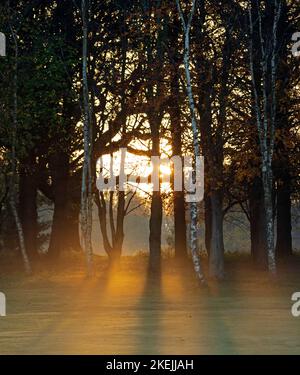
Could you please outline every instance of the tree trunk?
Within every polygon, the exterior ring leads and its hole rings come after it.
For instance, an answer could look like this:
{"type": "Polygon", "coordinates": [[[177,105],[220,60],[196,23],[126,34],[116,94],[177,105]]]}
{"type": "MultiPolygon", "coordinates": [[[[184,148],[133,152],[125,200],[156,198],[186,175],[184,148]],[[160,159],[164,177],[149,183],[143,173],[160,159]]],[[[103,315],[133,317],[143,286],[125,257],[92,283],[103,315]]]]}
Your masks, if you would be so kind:
{"type": "Polygon", "coordinates": [[[50,157],[50,166],[54,199],[54,210],[52,222],[52,227],[48,252],[50,259],[56,260],[64,249],[67,242],[67,238],[68,228],[66,228],[67,222],[66,218],[67,218],[68,183],[69,175],[69,158],[67,154],[57,151],[56,154],[50,157]]]}
{"type": "Polygon", "coordinates": [[[283,259],[292,255],[292,244],[291,193],[291,178],[290,173],[291,169],[290,150],[287,146],[285,141],[290,138],[291,119],[289,113],[290,89],[292,74],[287,68],[290,54],[289,43],[292,37],[293,31],[289,26],[289,12],[286,0],[282,0],[282,15],[280,19],[278,30],[281,40],[280,47],[278,52],[279,56],[278,67],[278,77],[277,81],[278,89],[278,95],[277,130],[278,136],[275,140],[275,147],[274,176],[277,182],[277,239],[275,251],[277,259],[283,259]]]}
{"type": "Polygon", "coordinates": [[[105,198],[103,192],[99,192],[96,196],[96,202],[98,209],[98,215],[103,242],[104,249],[108,256],[109,260],[109,265],[112,266],[118,265],[122,253],[122,249],[124,240],[124,230],[125,208],[125,191],[118,191],[118,202],[116,224],[113,216],[113,207],[111,208],[110,217],[110,223],[111,241],[109,238],[107,224],[107,211],[105,198]]]}
{"type": "MultiPolygon", "coordinates": [[[[192,6],[187,23],[185,19],[179,0],[176,0],[177,7],[181,22],[184,34],[184,61],[186,84],[186,90],[189,106],[193,139],[194,169],[197,164],[197,160],[200,156],[199,133],[196,116],[195,107],[190,70],[190,31],[193,17],[195,11],[196,1],[192,0],[192,6]]],[[[198,243],[198,202],[196,201],[190,203],[190,216],[191,220],[190,227],[191,251],[194,268],[197,277],[201,283],[205,282],[200,261],[198,243]]],[[[193,173],[194,177],[195,173],[193,173]]]]}
{"type": "Polygon", "coordinates": [[[205,211],[204,215],[205,223],[205,245],[208,256],[210,256],[211,247],[212,227],[212,217],[211,200],[206,186],[205,196],[204,197],[205,211]]]}
{"type": "Polygon", "coordinates": [[[257,267],[266,270],[267,268],[267,253],[266,230],[265,220],[264,199],[263,190],[261,178],[256,177],[250,187],[249,192],[250,221],[251,248],[251,253],[253,260],[257,267]]]}
{"type": "Polygon", "coordinates": [[[272,275],[276,275],[276,264],[274,242],[273,192],[273,170],[272,172],[275,136],[275,130],[277,126],[277,90],[276,85],[278,61],[278,27],[282,9],[282,4],[281,0],[276,0],[273,2],[266,2],[266,7],[262,8],[253,1],[248,9],[249,15],[249,25],[250,29],[249,38],[250,67],[253,93],[255,101],[255,109],[258,134],[261,156],[261,172],[263,184],[267,242],[268,264],[269,271],[272,275]],[[257,38],[253,30],[258,27],[259,43],[260,51],[257,51],[257,47],[256,42],[257,38]],[[256,73],[259,66],[262,76],[258,78],[256,73]],[[270,35],[266,44],[265,35],[270,35]],[[252,21],[255,16],[255,22],[252,21]]]}
{"type": "Polygon", "coordinates": [[[275,257],[274,236],[274,227],[273,204],[273,183],[272,168],[270,165],[267,170],[263,176],[264,198],[265,215],[267,231],[266,232],[267,238],[268,260],[268,267],[271,274],[276,275],[276,261],[275,257]]]}
{"type": "MultiPolygon", "coordinates": [[[[178,260],[187,259],[187,249],[186,245],[187,241],[186,234],[186,223],[185,206],[184,191],[173,191],[174,217],[175,251],[175,256],[178,260]]],[[[173,103],[173,107],[170,111],[171,126],[172,132],[172,148],[174,156],[182,156],[182,131],[180,123],[180,109],[178,105],[178,101],[175,100],[175,96],[171,96],[174,98],[173,103]]],[[[172,173],[172,177],[174,178],[174,173],[172,173]]],[[[177,98],[179,93],[177,92],[177,98]]]]}
{"type": "MultiPolygon", "coordinates": [[[[177,15],[175,15],[169,31],[169,36],[172,50],[170,51],[171,57],[171,61],[170,66],[172,70],[171,83],[171,92],[169,106],[170,122],[172,138],[172,146],[173,156],[178,156],[182,157],[182,131],[181,119],[180,96],[179,84],[180,80],[179,67],[181,62],[180,62],[177,44],[179,39],[179,27],[180,25],[178,21],[177,15]]],[[[172,181],[173,189],[174,221],[175,257],[180,261],[187,258],[187,237],[186,216],[184,192],[182,191],[174,191],[174,181],[172,181]]],[[[171,176],[174,180],[174,171],[171,176]]]]}
{"type": "Polygon", "coordinates": [[[80,244],[79,227],[80,202],[71,198],[67,200],[67,215],[65,219],[65,227],[66,231],[65,242],[65,247],[67,251],[69,249],[77,251],[83,250],[82,249],[80,244]]]}
{"type": "Polygon", "coordinates": [[[162,201],[160,192],[155,191],[157,192],[153,192],[152,200],[151,205],[151,214],[149,226],[150,230],[149,240],[150,252],[150,263],[149,263],[151,271],[157,271],[160,269],[161,251],[161,238],[162,216],[162,201]]]}
{"type": "Polygon", "coordinates": [[[223,231],[223,195],[222,191],[218,190],[212,190],[210,194],[211,206],[211,220],[212,224],[211,233],[211,241],[209,261],[209,268],[210,276],[214,278],[222,279],[224,276],[224,254],[223,231]]]}
{"type": "MultiPolygon", "coordinates": [[[[160,272],[161,250],[161,242],[162,220],[162,201],[160,187],[160,180],[159,182],[158,191],[153,191],[152,195],[151,208],[149,227],[150,232],[149,237],[149,249],[150,253],[149,264],[150,271],[155,272],[160,272]]],[[[149,115],[149,120],[151,129],[152,147],[152,156],[160,156],[160,145],[159,128],[160,124],[158,121],[157,116],[153,116],[149,115]]],[[[159,176],[160,173],[158,164],[153,164],[153,176],[159,176]]]]}
{"type": "Polygon", "coordinates": [[[291,211],[291,200],[290,181],[290,177],[288,172],[286,172],[285,175],[281,174],[281,180],[278,184],[277,191],[277,234],[276,251],[276,255],[278,259],[283,259],[288,257],[292,255],[292,234],[291,211]]]}
{"type": "Polygon", "coordinates": [[[176,259],[180,260],[187,259],[187,245],[186,247],[187,242],[186,229],[187,231],[186,224],[186,218],[185,203],[184,196],[183,192],[174,192],[174,219],[175,251],[175,255],[176,259]]]}
{"type": "Polygon", "coordinates": [[[124,238],[124,229],[125,207],[125,192],[123,191],[118,191],[118,204],[117,209],[116,228],[114,236],[112,240],[113,245],[110,254],[110,262],[114,265],[118,265],[121,257],[124,238]]]}
{"type": "Polygon", "coordinates": [[[37,250],[38,223],[37,210],[37,187],[36,170],[34,162],[34,156],[22,160],[20,167],[19,190],[19,213],[24,235],[24,240],[28,255],[31,260],[35,258],[38,254],[37,250]]]}
{"type": "Polygon", "coordinates": [[[82,43],[82,73],[83,95],[83,122],[84,144],[84,158],[82,176],[81,205],[81,228],[83,247],[86,255],[87,269],[87,274],[89,277],[92,273],[93,262],[92,259],[93,252],[92,247],[92,210],[93,206],[92,191],[92,180],[93,176],[92,169],[92,146],[93,142],[90,105],[88,78],[88,33],[89,11],[89,4],[86,0],[82,0],[81,5],[83,38],[82,43]]]}
{"type": "Polygon", "coordinates": [[[15,222],[18,236],[19,240],[19,244],[23,260],[25,271],[27,274],[31,274],[32,271],[30,262],[27,253],[25,245],[25,241],[23,231],[22,225],[16,208],[15,200],[12,195],[10,198],[10,204],[12,212],[15,222]]]}

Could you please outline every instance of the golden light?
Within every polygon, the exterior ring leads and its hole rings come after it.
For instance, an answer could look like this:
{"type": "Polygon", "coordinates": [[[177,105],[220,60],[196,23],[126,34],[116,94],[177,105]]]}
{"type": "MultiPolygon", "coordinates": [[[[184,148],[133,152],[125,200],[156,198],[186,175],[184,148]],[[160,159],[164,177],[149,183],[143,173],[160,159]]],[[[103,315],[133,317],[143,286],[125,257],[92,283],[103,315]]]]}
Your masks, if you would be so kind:
{"type": "Polygon", "coordinates": [[[160,171],[162,176],[166,175],[169,176],[171,175],[171,170],[170,166],[165,164],[161,164],[160,167],[160,171]]]}

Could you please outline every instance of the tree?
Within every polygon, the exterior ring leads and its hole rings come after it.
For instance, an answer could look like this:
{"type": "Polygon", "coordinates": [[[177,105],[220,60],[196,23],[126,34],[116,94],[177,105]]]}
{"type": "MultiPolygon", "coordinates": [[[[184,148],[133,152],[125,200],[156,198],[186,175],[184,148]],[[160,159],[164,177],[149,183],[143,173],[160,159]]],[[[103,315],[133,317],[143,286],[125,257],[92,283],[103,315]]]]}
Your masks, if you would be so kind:
{"type": "Polygon", "coordinates": [[[92,271],[92,242],[91,238],[92,232],[92,211],[93,199],[92,186],[93,182],[92,163],[92,146],[93,140],[91,122],[91,117],[89,93],[88,78],[88,30],[89,8],[87,0],[82,0],[81,5],[81,10],[83,30],[82,49],[82,70],[83,92],[83,106],[84,152],[84,162],[82,172],[81,206],[81,229],[83,245],[86,254],[88,275],[90,275],[92,271]]]}
{"type": "Polygon", "coordinates": [[[276,236],[276,246],[275,250],[277,259],[285,259],[292,255],[292,180],[293,168],[290,154],[292,150],[289,145],[291,137],[292,119],[291,112],[292,108],[290,95],[291,87],[294,83],[294,76],[291,67],[289,67],[289,50],[288,46],[293,34],[296,30],[296,25],[289,25],[289,7],[286,0],[282,0],[282,11],[279,19],[278,32],[278,62],[277,85],[277,116],[273,166],[276,189],[276,217],[277,221],[276,236]]]}
{"type": "MultiPolygon", "coordinates": [[[[176,0],[176,2],[184,34],[184,62],[186,82],[186,88],[190,111],[191,123],[193,135],[194,167],[198,167],[197,161],[200,157],[200,151],[198,127],[196,117],[195,106],[190,73],[190,31],[195,9],[196,0],[193,0],[190,12],[187,21],[185,20],[179,0],[176,0]]],[[[191,250],[192,258],[196,275],[200,282],[203,283],[205,279],[202,270],[200,261],[199,252],[197,241],[198,213],[198,205],[196,201],[190,203],[190,211],[191,219],[190,224],[191,250]]],[[[194,182],[195,184],[195,177],[194,182]]]]}
{"type": "Polygon", "coordinates": [[[278,47],[277,38],[279,20],[281,12],[282,5],[281,1],[275,0],[273,5],[266,4],[264,18],[268,20],[271,19],[270,25],[263,26],[262,10],[259,4],[256,8],[257,14],[253,14],[252,1],[248,11],[249,15],[250,39],[249,54],[250,52],[250,67],[255,103],[254,102],[261,157],[261,169],[263,184],[267,241],[268,259],[268,267],[271,274],[276,275],[276,265],[274,243],[273,199],[273,178],[272,163],[273,159],[277,109],[276,86],[276,78],[278,62],[277,59],[277,51],[278,47]],[[254,22],[252,18],[256,16],[255,20],[259,29],[259,44],[260,50],[259,55],[254,53],[253,37],[254,29],[254,22]],[[254,65],[258,60],[260,64],[261,74],[261,79],[257,81],[258,77],[255,73],[254,65]],[[268,41],[264,36],[264,32],[268,31],[272,36],[268,41]],[[262,87],[262,99],[260,101],[259,88],[262,87]]]}
{"type": "MultiPolygon", "coordinates": [[[[173,8],[172,16],[170,20],[169,33],[168,39],[169,39],[168,53],[170,70],[170,93],[169,108],[170,124],[172,148],[173,156],[182,156],[183,150],[183,144],[184,128],[181,104],[182,104],[182,94],[180,84],[180,72],[179,68],[181,61],[181,57],[177,46],[179,41],[180,23],[178,19],[176,5],[174,3],[173,8]]],[[[180,261],[181,261],[187,258],[187,238],[186,234],[187,230],[186,221],[186,215],[184,191],[174,191],[174,184],[173,187],[174,225],[174,235],[175,257],[180,261]]],[[[172,178],[174,178],[174,171],[172,171],[172,178]]]]}

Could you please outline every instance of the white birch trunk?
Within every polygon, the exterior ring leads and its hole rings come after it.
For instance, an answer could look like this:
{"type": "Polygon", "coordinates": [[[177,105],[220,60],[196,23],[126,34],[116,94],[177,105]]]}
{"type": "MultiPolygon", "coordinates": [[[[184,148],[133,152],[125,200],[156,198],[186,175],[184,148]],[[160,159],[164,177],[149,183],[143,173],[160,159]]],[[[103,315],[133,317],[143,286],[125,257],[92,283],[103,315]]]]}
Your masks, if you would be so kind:
{"type": "MultiPolygon", "coordinates": [[[[193,141],[194,159],[200,156],[199,133],[196,119],[194,98],[192,88],[190,70],[190,30],[193,17],[195,10],[195,6],[196,0],[192,0],[192,6],[191,10],[189,14],[188,21],[186,22],[181,8],[179,0],[176,0],[176,2],[181,22],[184,34],[184,62],[186,81],[186,88],[189,104],[192,128],[193,136],[193,141]]],[[[190,215],[191,219],[190,230],[190,245],[191,253],[195,271],[198,278],[199,278],[200,282],[204,282],[205,280],[202,270],[200,261],[197,237],[198,219],[198,206],[197,202],[190,202],[190,215]]]]}

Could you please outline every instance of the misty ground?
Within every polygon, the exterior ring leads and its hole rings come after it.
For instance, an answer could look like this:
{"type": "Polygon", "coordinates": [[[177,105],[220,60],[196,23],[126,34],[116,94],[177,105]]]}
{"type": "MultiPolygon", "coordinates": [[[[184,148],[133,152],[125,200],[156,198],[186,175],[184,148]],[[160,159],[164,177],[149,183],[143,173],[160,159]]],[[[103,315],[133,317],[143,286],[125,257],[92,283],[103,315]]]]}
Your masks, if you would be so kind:
{"type": "Polygon", "coordinates": [[[12,261],[4,266],[0,264],[0,291],[5,293],[7,298],[7,317],[0,317],[0,354],[300,354],[300,318],[294,318],[291,314],[291,296],[293,292],[300,291],[300,267],[298,258],[293,260],[288,272],[283,268],[277,281],[271,280],[265,273],[254,271],[247,260],[227,260],[227,278],[221,285],[210,281],[207,288],[198,288],[190,270],[176,266],[172,260],[165,260],[163,266],[163,275],[161,279],[147,276],[146,267],[146,257],[125,257],[119,270],[108,272],[105,268],[107,263],[103,259],[97,260],[97,274],[91,279],[86,279],[81,262],[67,267],[56,267],[50,271],[45,267],[36,272],[35,276],[25,277],[14,266],[12,261]]]}

